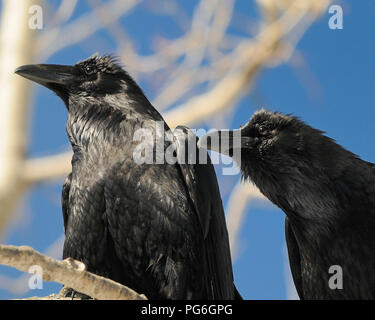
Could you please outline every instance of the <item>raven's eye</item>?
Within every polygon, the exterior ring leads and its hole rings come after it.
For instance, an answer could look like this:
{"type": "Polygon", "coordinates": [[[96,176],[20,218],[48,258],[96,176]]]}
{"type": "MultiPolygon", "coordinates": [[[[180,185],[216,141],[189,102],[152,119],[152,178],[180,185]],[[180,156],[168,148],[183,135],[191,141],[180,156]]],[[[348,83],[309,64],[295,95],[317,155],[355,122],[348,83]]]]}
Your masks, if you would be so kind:
{"type": "Polygon", "coordinates": [[[263,125],[260,125],[258,129],[259,133],[263,135],[267,132],[267,126],[263,125]]]}
{"type": "Polygon", "coordinates": [[[93,72],[94,74],[94,68],[91,66],[86,66],[84,69],[85,73],[88,75],[92,74],[93,72]]]}

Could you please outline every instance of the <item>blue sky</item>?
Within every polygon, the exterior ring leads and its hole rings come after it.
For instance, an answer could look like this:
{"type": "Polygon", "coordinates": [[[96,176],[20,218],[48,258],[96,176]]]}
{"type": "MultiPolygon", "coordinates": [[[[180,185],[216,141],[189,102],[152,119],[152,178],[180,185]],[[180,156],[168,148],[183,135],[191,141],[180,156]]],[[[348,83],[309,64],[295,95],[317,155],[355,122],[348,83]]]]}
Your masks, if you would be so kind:
{"type": "MultiPolygon", "coordinates": [[[[319,19],[307,32],[298,45],[294,63],[264,70],[258,78],[255,87],[239,103],[230,125],[235,129],[246,122],[254,111],[262,107],[296,115],[311,125],[324,131],[339,143],[365,160],[375,162],[375,148],[373,144],[375,109],[374,103],[375,45],[373,34],[375,27],[375,3],[370,0],[343,2],[344,16],[344,30],[331,30],[328,26],[328,12],[319,19]]],[[[247,209],[248,213],[242,227],[239,251],[234,264],[234,273],[237,287],[245,299],[287,299],[287,284],[286,280],[284,222],[284,213],[272,205],[264,202],[253,202],[247,209]]],[[[61,180],[57,183],[45,183],[38,185],[30,191],[20,207],[20,212],[2,242],[17,245],[29,245],[40,251],[45,251],[49,245],[61,236],[63,228],[60,204],[61,180]]],[[[69,148],[65,131],[66,111],[62,102],[51,92],[46,89],[34,86],[34,99],[31,119],[29,156],[41,156],[61,152],[69,148]]],[[[168,19],[140,9],[119,21],[137,43],[141,54],[149,54],[151,50],[149,44],[152,39],[150,30],[168,38],[174,38],[182,33],[168,19]]],[[[91,38],[78,45],[67,48],[51,57],[47,62],[61,64],[73,64],[97,51],[101,53],[116,52],[116,45],[106,32],[100,31],[91,38]]],[[[256,19],[257,13],[252,1],[238,0],[236,6],[236,11],[256,19]]],[[[225,207],[228,199],[227,191],[240,177],[223,177],[217,169],[225,207]]],[[[46,295],[59,289],[59,284],[45,283],[43,290],[28,291],[27,296],[46,295]]],[[[19,277],[22,273],[0,265],[0,276],[19,277]]],[[[140,81],[140,85],[151,100],[157,94],[149,83],[140,81]]],[[[190,16],[197,1],[184,1],[184,7],[190,16]]],[[[74,16],[78,16],[88,9],[84,1],[80,1],[74,16]]],[[[0,288],[0,299],[15,298],[12,294],[0,288]]],[[[47,1],[53,6],[60,1],[47,1]]]]}

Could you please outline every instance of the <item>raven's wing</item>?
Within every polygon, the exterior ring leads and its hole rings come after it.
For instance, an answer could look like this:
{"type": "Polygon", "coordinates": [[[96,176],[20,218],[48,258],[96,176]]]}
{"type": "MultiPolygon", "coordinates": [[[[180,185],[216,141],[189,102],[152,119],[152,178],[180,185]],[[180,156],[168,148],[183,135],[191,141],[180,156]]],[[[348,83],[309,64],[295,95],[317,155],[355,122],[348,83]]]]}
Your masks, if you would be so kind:
{"type": "Polygon", "coordinates": [[[204,151],[207,156],[207,164],[198,164],[199,150],[196,145],[197,139],[196,135],[186,127],[180,125],[174,132],[176,147],[178,156],[182,154],[185,161],[179,161],[182,175],[199,220],[205,240],[204,246],[205,254],[205,271],[207,288],[209,297],[213,299],[231,299],[240,297],[234,286],[228,234],[226,225],[225,216],[215,171],[210,159],[206,151],[204,151]],[[188,159],[196,160],[189,163],[188,159]]]}
{"type": "Polygon", "coordinates": [[[62,208],[64,227],[65,232],[66,230],[67,225],[68,221],[69,209],[69,195],[71,183],[72,173],[70,173],[66,178],[63,185],[62,190],[62,198],[61,200],[62,204],[62,208]]]}
{"type": "Polygon", "coordinates": [[[301,269],[301,265],[299,249],[296,239],[291,226],[290,222],[286,216],[285,223],[285,230],[287,246],[290,266],[294,283],[298,294],[301,300],[303,300],[302,280],[301,269]]]}

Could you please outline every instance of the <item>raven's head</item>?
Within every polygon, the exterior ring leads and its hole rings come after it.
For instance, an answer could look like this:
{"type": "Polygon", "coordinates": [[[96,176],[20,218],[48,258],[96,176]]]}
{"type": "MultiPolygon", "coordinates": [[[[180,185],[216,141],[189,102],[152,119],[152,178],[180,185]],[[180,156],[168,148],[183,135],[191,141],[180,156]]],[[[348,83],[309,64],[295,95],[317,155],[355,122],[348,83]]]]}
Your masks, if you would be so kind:
{"type": "Polygon", "coordinates": [[[211,132],[200,139],[199,145],[208,149],[231,156],[240,154],[240,158],[233,157],[237,162],[241,158],[240,166],[243,178],[252,180],[269,199],[280,206],[287,207],[286,203],[295,208],[302,200],[296,198],[301,197],[309,198],[317,204],[318,194],[331,192],[324,189],[333,185],[336,177],[343,171],[350,157],[355,156],[324,135],[322,131],[313,128],[296,117],[275,112],[260,110],[254,114],[246,125],[237,130],[224,130],[211,132]],[[236,144],[232,139],[237,136],[241,140],[236,144]],[[219,137],[220,142],[211,142],[219,137]],[[293,205],[289,201],[294,201],[293,205]]]}
{"type": "MultiPolygon", "coordinates": [[[[155,120],[162,120],[161,116],[144,95],[141,89],[113,57],[108,55],[99,56],[95,54],[87,59],[79,62],[72,66],[47,64],[27,65],[16,68],[15,73],[40,84],[55,92],[64,102],[68,110],[69,115],[66,127],[69,139],[74,149],[85,150],[94,143],[102,145],[119,147],[124,140],[120,134],[130,136],[133,130],[155,120]],[[101,139],[106,139],[106,144],[102,143],[101,139]]],[[[133,139],[125,139],[131,144],[133,139]]]]}
{"type": "Polygon", "coordinates": [[[72,66],[47,64],[29,65],[22,66],[16,69],[15,73],[40,84],[55,92],[65,103],[69,108],[69,102],[72,95],[76,99],[87,97],[95,97],[97,100],[104,96],[128,91],[132,94],[143,95],[141,90],[130,76],[123,69],[114,57],[109,55],[99,56],[96,54],[87,59],[79,62],[72,66]]]}
{"type": "Polygon", "coordinates": [[[267,167],[269,172],[274,167],[284,171],[286,166],[295,166],[295,162],[300,161],[305,162],[310,156],[313,146],[322,136],[320,131],[312,128],[297,118],[276,112],[269,112],[262,109],[256,112],[244,126],[237,130],[223,130],[216,132],[212,132],[201,138],[199,144],[203,146],[207,143],[207,149],[223,153],[229,156],[236,154],[236,148],[240,149],[241,155],[241,166],[242,172],[245,177],[251,177],[252,168],[257,167],[267,167]],[[241,140],[237,144],[232,140],[237,137],[241,140]],[[214,138],[219,139],[219,143],[213,143],[214,138]]]}

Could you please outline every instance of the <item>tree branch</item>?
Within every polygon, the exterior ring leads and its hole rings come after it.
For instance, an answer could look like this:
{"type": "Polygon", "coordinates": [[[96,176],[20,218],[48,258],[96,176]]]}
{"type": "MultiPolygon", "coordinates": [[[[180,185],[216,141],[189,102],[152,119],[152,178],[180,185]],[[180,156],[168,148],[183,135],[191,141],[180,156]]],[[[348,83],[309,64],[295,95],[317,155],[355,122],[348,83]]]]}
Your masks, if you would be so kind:
{"type": "Polygon", "coordinates": [[[35,31],[29,28],[28,23],[30,17],[28,11],[30,6],[38,3],[38,1],[31,0],[17,1],[8,0],[3,2],[0,31],[0,99],[1,103],[0,108],[1,112],[0,123],[0,210],[0,236],[6,227],[11,214],[24,191],[26,187],[22,178],[21,170],[26,152],[28,127],[29,83],[23,79],[14,75],[15,68],[21,65],[29,63],[33,60],[33,50],[35,31]]]}
{"type": "Polygon", "coordinates": [[[71,170],[71,160],[73,155],[71,151],[67,151],[60,154],[38,158],[33,159],[29,159],[24,163],[23,172],[22,172],[24,181],[28,185],[42,181],[50,180],[63,177],[67,175],[71,170]]]}
{"type": "Polygon", "coordinates": [[[120,0],[114,0],[110,2],[107,2],[96,8],[91,12],[83,15],[66,25],[56,27],[43,33],[37,40],[35,47],[36,52],[41,59],[45,60],[55,53],[69,46],[76,44],[92,35],[99,30],[104,28],[127,13],[143,0],[130,0],[126,1],[120,0]],[[97,17],[102,15],[107,9],[114,13],[111,20],[107,20],[105,24],[97,17]],[[60,41],[55,41],[57,37],[60,41]]]}
{"type": "Polygon", "coordinates": [[[244,183],[240,181],[233,189],[230,196],[226,210],[228,215],[226,216],[232,259],[235,260],[237,251],[237,245],[239,233],[246,212],[246,208],[252,200],[259,199],[263,200],[267,200],[255,185],[248,183],[244,183]]]}
{"type": "MultiPolygon", "coordinates": [[[[235,105],[236,101],[248,90],[261,68],[272,62],[276,65],[276,61],[279,57],[278,63],[285,61],[285,55],[284,50],[287,49],[286,53],[290,57],[292,50],[292,46],[285,45],[283,41],[300,23],[304,22],[304,31],[312,23],[317,16],[323,12],[329,2],[328,0],[312,1],[307,1],[303,2],[296,0],[287,8],[280,18],[262,30],[256,38],[256,41],[250,40],[243,41],[229,57],[232,62],[232,70],[209,91],[201,95],[193,97],[185,103],[172,109],[164,115],[167,122],[172,129],[181,124],[191,126],[231,106],[235,105]],[[281,61],[280,57],[284,57],[281,61]]],[[[300,29],[300,36],[303,34],[300,29]]]]}
{"type": "Polygon", "coordinates": [[[85,265],[81,262],[70,258],[60,261],[53,259],[38,252],[32,248],[27,246],[22,246],[0,245],[0,264],[13,267],[25,272],[29,272],[29,268],[34,265],[40,266],[43,271],[43,280],[58,282],[77,291],[96,299],[107,300],[146,300],[145,296],[137,293],[131,289],[124,286],[112,280],[96,275],[85,270],[85,265]]]}

